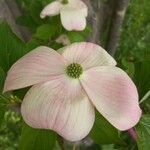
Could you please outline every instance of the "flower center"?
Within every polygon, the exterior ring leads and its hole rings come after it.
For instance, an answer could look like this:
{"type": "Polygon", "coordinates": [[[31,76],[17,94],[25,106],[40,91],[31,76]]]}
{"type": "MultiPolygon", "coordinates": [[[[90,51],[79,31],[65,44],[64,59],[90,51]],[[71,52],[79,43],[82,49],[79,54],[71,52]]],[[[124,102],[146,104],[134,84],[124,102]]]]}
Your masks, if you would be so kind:
{"type": "Polygon", "coordinates": [[[75,79],[80,77],[80,76],[83,72],[82,66],[80,64],[76,63],[71,63],[73,64],[68,65],[65,70],[67,75],[72,78],[76,78],[75,79]]]}

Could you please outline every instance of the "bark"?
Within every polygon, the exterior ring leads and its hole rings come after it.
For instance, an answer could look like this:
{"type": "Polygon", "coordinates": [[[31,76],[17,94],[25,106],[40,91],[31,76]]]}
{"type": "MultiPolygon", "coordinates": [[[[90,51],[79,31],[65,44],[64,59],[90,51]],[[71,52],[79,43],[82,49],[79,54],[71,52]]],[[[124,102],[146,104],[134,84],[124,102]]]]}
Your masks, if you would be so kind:
{"type": "Polygon", "coordinates": [[[112,55],[114,55],[117,47],[118,46],[120,31],[124,17],[129,1],[130,0],[118,0],[115,5],[114,8],[111,20],[110,28],[108,34],[106,42],[106,50],[112,55]]]}
{"type": "Polygon", "coordinates": [[[89,10],[88,23],[92,28],[92,32],[87,40],[94,43],[99,44],[105,48],[111,55],[115,55],[114,54],[118,45],[120,34],[120,32],[122,24],[124,17],[129,1],[130,0],[83,0],[87,5],[89,10]]]}
{"type": "Polygon", "coordinates": [[[101,12],[100,14],[101,9],[99,8],[101,8],[100,1],[94,0],[93,1],[87,0],[83,0],[88,7],[88,16],[87,21],[89,25],[90,25],[92,29],[92,33],[90,35],[87,40],[88,41],[99,44],[100,40],[100,29],[101,25],[100,16],[101,12]]]}

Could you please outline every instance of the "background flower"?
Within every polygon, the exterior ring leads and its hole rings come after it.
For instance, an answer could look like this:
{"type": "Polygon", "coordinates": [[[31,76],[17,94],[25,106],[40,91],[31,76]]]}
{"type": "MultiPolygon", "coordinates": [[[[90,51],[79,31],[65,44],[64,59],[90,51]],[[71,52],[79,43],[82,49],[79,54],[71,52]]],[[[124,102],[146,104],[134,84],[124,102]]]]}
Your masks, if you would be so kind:
{"type": "Polygon", "coordinates": [[[80,0],[68,0],[68,2],[67,4],[63,4],[63,2],[57,0],[49,4],[42,10],[41,15],[40,13],[41,18],[45,18],[47,16],[54,16],[59,14],[60,12],[61,21],[64,28],[69,31],[73,30],[77,30],[80,31],[85,29],[86,25],[86,18],[88,13],[88,9],[86,5],[80,0]]]}

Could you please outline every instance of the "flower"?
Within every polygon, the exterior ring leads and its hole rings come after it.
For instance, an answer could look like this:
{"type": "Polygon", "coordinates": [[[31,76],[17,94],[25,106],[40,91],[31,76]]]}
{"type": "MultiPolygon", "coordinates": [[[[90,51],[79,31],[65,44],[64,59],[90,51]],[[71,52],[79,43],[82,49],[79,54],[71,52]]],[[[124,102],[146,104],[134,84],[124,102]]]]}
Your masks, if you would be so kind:
{"type": "Polygon", "coordinates": [[[59,36],[55,41],[56,43],[64,45],[64,46],[68,45],[72,44],[71,43],[67,35],[65,34],[63,34],[59,36]]]}
{"type": "Polygon", "coordinates": [[[80,0],[68,0],[68,3],[66,4],[61,3],[64,1],[60,0],[55,0],[55,1],[47,5],[42,11],[40,15],[41,18],[45,18],[47,16],[54,16],[59,14],[60,12],[61,21],[64,28],[69,31],[74,30],[80,31],[85,29],[86,25],[86,18],[88,13],[88,9],[86,5],[80,0]]]}
{"type": "Polygon", "coordinates": [[[37,48],[27,54],[15,63],[10,69],[5,82],[4,91],[14,90],[33,85],[25,96],[21,108],[21,112],[24,119],[27,124],[34,128],[38,128],[51,129],[55,131],[64,138],[70,141],[77,141],[83,139],[90,131],[93,125],[95,118],[95,108],[115,127],[120,130],[126,130],[131,128],[137,124],[141,115],[141,110],[138,103],[138,95],[136,87],[132,81],[124,71],[117,67],[115,67],[116,61],[101,47],[93,43],[79,42],[80,43],[75,43],[60,49],[57,52],[50,48],[43,46],[37,48]]]}

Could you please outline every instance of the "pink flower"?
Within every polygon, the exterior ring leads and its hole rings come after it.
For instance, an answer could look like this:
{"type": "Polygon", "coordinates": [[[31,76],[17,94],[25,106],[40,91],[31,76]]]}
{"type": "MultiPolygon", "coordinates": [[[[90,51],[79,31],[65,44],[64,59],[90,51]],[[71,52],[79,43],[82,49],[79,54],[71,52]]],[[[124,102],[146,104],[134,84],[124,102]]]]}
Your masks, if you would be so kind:
{"type": "Polygon", "coordinates": [[[33,85],[24,98],[21,109],[22,116],[27,124],[34,128],[52,129],[67,140],[74,141],[80,140],[86,136],[90,131],[94,123],[95,115],[94,107],[115,127],[120,130],[126,130],[131,128],[137,124],[141,115],[141,110],[138,103],[138,95],[136,87],[132,81],[124,71],[116,67],[115,68],[116,62],[102,47],[91,43],[82,42],[72,44],[61,49],[57,52],[50,48],[43,46],[37,48],[27,54],[15,63],[11,68],[8,73],[5,84],[4,91],[9,91],[33,85]]]}
{"type": "Polygon", "coordinates": [[[88,9],[86,5],[80,0],[68,0],[68,3],[63,5],[62,0],[57,0],[47,5],[42,11],[40,15],[41,18],[45,18],[47,16],[54,16],[59,14],[60,12],[61,21],[64,28],[69,31],[74,30],[84,30],[86,26],[86,18],[88,13],[88,9]]]}
{"type": "Polygon", "coordinates": [[[54,41],[59,44],[63,44],[64,46],[68,45],[72,44],[71,43],[67,35],[63,34],[59,36],[59,37],[54,41]]]}

